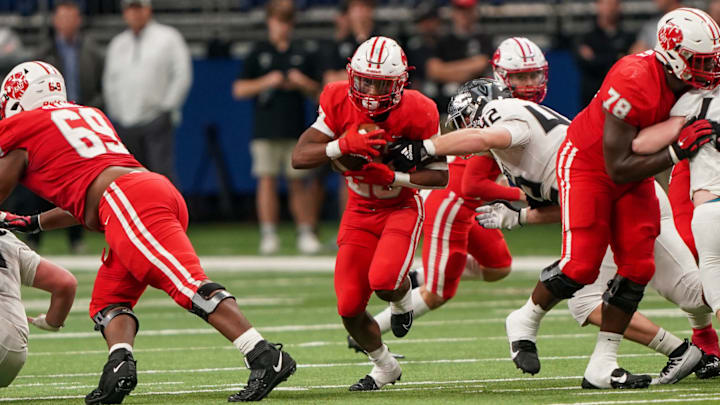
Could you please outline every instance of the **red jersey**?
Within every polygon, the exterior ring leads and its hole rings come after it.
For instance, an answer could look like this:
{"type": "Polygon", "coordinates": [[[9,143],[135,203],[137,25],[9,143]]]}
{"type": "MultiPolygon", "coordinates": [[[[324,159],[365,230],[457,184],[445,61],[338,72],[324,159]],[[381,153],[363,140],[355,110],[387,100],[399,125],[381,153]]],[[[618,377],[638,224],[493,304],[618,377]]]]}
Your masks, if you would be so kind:
{"type": "Polygon", "coordinates": [[[68,211],[79,221],[84,224],[84,215],[86,192],[93,180],[108,166],[141,167],[140,163],[129,153],[118,137],[106,116],[99,109],[66,103],[54,106],[48,106],[30,111],[22,112],[0,122],[0,157],[14,150],[21,149],[27,150],[28,160],[26,169],[20,182],[39,196],[68,211]]]}
{"type": "Polygon", "coordinates": [[[606,76],[600,89],[587,107],[579,113],[568,128],[567,137],[580,151],[588,151],[596,155],[597,164],[605,171],[602,142],[605,117],[605,111],[633,126],[641,129],[665,120],[669,117],[669,112],[676,100],[675,96],[668,86],[664,68],[656,58],[654,50],[626,56],[616,62],[606,76]]]}
{"type": "Polygon", "coordinates": [[[448,186],[443,192],[453,192],[464,200],[463,205],[472,210],[486,202],[498,199],[513,201],[520,199],[520,189],[515,187],[508,187],[501,185],[496,182],[501,173],[501,171],[496,162],[491,156],[481,155],[465,159],[456,157],[448,164],[449,174],[448,186]]]}
{"type": "MultiPolygon", "coordinates": [[[[414,90],[405,90],[399,104],[389,112],[385,120],[376,122],[355,107],[348,96],[349,86],[348,82],[337,82],[326,85],[319,99],[319,116],[313,127],[335,139],[342,135],[349,128],[355,124],[374,123],[386,131],[386,137],[389,143],[402,138],[413,140],[423,140],[439,134],[439,115],[435,103],[429,98],[414,90]]],[[[350,190],[349,205],[358,205],[371,208],[389,207],[404,204],[418,191],[414,189],[402,187],[386,187],[366,184],[350,177],[345,177],[350,190]]]]}

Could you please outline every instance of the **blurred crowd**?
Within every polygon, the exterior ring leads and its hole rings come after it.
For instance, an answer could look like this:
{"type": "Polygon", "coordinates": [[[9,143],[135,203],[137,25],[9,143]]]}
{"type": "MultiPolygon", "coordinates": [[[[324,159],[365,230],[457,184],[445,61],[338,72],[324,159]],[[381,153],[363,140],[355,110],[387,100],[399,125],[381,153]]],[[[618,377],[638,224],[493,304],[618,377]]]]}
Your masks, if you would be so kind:
{"type": "MultiPolygon", "coordinates": [[[[297,14],[294,0],[268,0],[265,5],[267,37],[253,44],[235,81],[228,85],[236,99],[251,99],[254,105],[254,126],[250,148],[252,159],[252,175],[257,178],[256,209],[261,232],[260,252],[266,254],[277,252],[280,246],[277,229],[280,215],[279,179],[285,179],[289,208],[297,229],[297,246],[300,252],[311,254],[322,250],[315,231],[325,198],[324,181],[330,170],[302,171],[291,168],[290,157],[296,138],[307,128],[306,104],[315,102],[325,83],[347,79],[345,65],[357,46],[372,36],[382,35],[375,24],[376,6],[374,0],[341,0],[334,24],[334,37],[297,40],[293,34],[297,14]]],[[[121,0],[118,6],[127,27],[103,49],[82,33],[84,7],[73,1],[54,1],[51,38],[40,52],[26,52],[17,34],[6,28],[0,30],[0,71],[6,71],[20,60],[39,59],[57,66],[65,76],[68,98],[82,104],[101,108],[112,120],[121,139],[141,163],[175,181],[174,133],[182,118],[180,113],[193,79],[190,53],[181,31],[153,20],[152,0],[121,0]]],[[[442,18],[437,3],[430,0],[413,9],[413,33],[399,38],[414,69],[411,73],[411,86],[435,100],[441,113],[446,111],[448,101],[461,83],[473,78],[489,75],[495,45],[504,39],[495,37],[478,22],[478,0],[451,0],[448,6],[450,21],[442,18]]],[[[627,31],[623,25],[621,0],[595,0],[595,21],[585,34],[572,39],[572,47],[581,76],[579,94],[583,107],[594,96],[609,68],[623,55],[653,48],[657,18],[647,22],[639,32],[627,31]]],[[[14,193],[6,208],[19,213],[34,213],[47,208],[48,203],[21,189],[14,193]]],[[[71,251],[83,252],[82,230],[72,228],[68,234],[71,251]]],[[[657,16],[682,6],[682,2],[673,0],[655,0],[657,16]]],[[[720,19],[720,0],[710,0],[707,12],[716,20],[720,19]]],[[[340,206],[344,205],[344,187],[340,187],[340,206]]],[[[39,236],[32,236],[30,244],[40,244],[39,236]]],[[[223,54],[221,49],[210,54],[223,54]]]]}

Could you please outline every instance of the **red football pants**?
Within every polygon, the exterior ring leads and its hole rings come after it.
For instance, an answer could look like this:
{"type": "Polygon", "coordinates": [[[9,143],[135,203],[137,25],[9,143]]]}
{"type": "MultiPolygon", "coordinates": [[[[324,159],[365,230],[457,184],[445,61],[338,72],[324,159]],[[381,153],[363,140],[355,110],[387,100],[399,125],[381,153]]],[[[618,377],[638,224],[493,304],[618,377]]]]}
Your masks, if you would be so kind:
{"type": "Polygon", "coordinates": [[[484,267],[493,268],[511,267],[512,259],[508,248],[500,229],[486,229],[478,225],[473,219],[475,211],[465,205],[463,199],[450,190],[437,190],[430,193],[425,202],[426,219],[423,228],[423,250],[422,254],[426,289],[446,300],[451,299],[456,293],[469,253],[484,267]]]}
{"type": "Polygon", "coordinates": [[[394,290],[400,287],[412,264],[424,217],[422,203],[420,197],[416,195],[405,206],[370,210],[348,206],[343,215],[339,230],[338,239],[339,250],[336,259],[334,284],[338,303],[338,313],[344,317],[354,317],[364,312],[372,292],[379,290],[394,290]]]}
{"type": "Polygon", "coordinates": [[[128,303],[133,307],[148,285],[163,290],[181,306],[189,310],[192,306],[191,299],[203,280],[207,279],[196,254],[185,232],[188,224],[188,214],[184,199],[168,179],[158,174],[150,172],[135,172],[117,178],[106,190],[99,206],[100,221],[104,225],[105,237],[110,249],[98,272],[94,285],[90,307],[90,317],[111,304],[128,303]]]}
{"type": "Polygon", "coordinates": [[[557,162],[557,174],[561,200],[563,233],[562,257],[560,263],[563,273],[578,283],[591,284],[597,278],[601,262],[609,243],[612,248],[619,275],[639,284],[647,284],[654,274],[654,242],[660,230],[660,212],[652,178],[633,183],[619,184],[613,182],[605,172],[603,163],[591,158],[589,154],[575,148],[567,138],[561,146],[557,162]]]}

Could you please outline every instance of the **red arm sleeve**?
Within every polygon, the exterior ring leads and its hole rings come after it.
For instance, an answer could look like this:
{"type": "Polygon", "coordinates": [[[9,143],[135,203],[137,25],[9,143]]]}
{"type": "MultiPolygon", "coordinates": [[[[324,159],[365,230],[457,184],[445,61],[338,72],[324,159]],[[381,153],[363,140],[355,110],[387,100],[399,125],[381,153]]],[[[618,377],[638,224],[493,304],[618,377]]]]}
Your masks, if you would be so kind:
{"type": "Polygon", "coordinates": [[[672,208],[675,225],[681,237],[693,254],[696,260],[698,260],[698,255],[691,227],[694,209],[694,205],[690,199],[690,179],[689,164],[687,160],[683,160],[674,167],[672,172],[671,179],[668,190],[668,196],[672,208]]]}
{"type": "Polygon", "coordinates": [[[488,201],[499,199],[511,201],[520,200],[521,192],[520,188],[503,186],[494,181],[501,173],[497,164],[490,156],[477,156],[472,158],[468,161],[462,181],[462,193],[464,197],[488,201]]]}

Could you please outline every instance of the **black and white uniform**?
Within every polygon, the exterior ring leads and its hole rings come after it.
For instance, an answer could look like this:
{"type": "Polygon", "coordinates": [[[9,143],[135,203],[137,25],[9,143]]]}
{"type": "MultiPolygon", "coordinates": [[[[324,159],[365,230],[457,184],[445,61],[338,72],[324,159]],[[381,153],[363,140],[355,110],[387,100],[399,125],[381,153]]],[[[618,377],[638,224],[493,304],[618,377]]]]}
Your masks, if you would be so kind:
{"type": "MultiPolygon", "coordinates": [[[[720,205],[716,199],[695,207],[692,222],[692,229],[699,257],[700,276],[704,289],[706,299],[716,314],[720,309],[720,234],[716,231],[720,225],[720,205]]],[[[720,197],[720,153],[711,142],[703,146],[695,157],[690,160],[690,197],[695,191],[705,190],[720,197]]],[[[720,117],[720,88],[711,91],[695,90],[686,93],[679,99],[672,109],[670,115],[677,116],[705,118],[718,121],[720,117]]]]}
{"type": "MultiPolygon", "coordinates": [[[[513,185],[521,187],[526,194],[531,207],[558,205],[556,171],[556,159],[560,145],[564,140],[569,120],[551,109],[526,100],[514,99],[501,99],[492,101],[485,106],[481,118],[481,126],[498,126],[506,128],[512,136],[511,145],[506,149],[495,149],[491,150],[504,174],[513,185]]],[[[700,273],[691,253],[680,237],[674,225],[670,203],[663,189],[656,182],[656,190],[662,214],[661,231],[655,243],[656,272],[649,285],[661,295],[688,313],[692,325],[705,322],[711,310],[702,301],[700,273]],[[701,317],[696,321],[691,318],[701,317]]],[[[601,265],[600,273],[595,282],[580,289],[568,303],[571,314],[579,324],[585,325],[591,312],[602,303],[602,294],[607,288],[607,282],[614,277],[617,267],[609,248],[601,265]]]]}
{"type": "Polygon", "coordinates": [[[0,231],[0,387],[8,386],[15,378],[26,361],[29,328],[24,307],[21,301],[21,285],[32,286],[34,280],[37,267],[41,259],[38,255],[11,233],[6,231],[0,231]]]}

